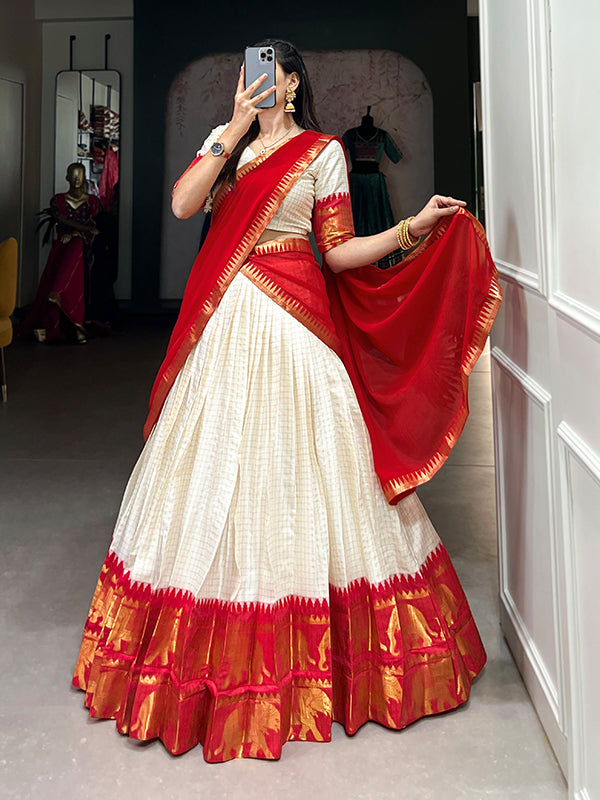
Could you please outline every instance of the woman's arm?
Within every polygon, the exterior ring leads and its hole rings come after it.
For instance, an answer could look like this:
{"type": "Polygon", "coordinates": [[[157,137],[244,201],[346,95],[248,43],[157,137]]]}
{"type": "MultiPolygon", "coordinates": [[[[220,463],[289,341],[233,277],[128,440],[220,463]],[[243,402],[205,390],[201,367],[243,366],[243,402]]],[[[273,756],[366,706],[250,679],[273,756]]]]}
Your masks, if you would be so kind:
{"type": "Polygon", "coordinates": [[[97,232],[96,223],[92,220],[85,222],[78,222],[61,214],[57,214],[57,222],[64,227],[69,227],[79,232],[97,232]]]}
{"type": "MultiPolygon", "coordinates": [[[[334,272],[338,272],[363,266],[375,262],[398,249],[397,226],[374,235],[362,237],[354,237],[327,251],[325,259],[329,268],[334,272]]],[[[442,217],[455,214],[460,207],[467,206],[464,201],[442,196],[435,195],[427,204],[411,221],[408,229],[411,236],[417,238],[429,234],[442,217]]]]}
{"type": "MultiPolygon", "coordinates": [[[[214,184],[226,162],[225,157],[208,154],[184,174],[177,184],[172,195],[172,210],[175,216],[181,219],[189,218],[201,209],[208,194],[214,184]]],[[[257,104],[275,91],[275,85],[252,98],[252,94],[265,79],[266,75],[260,77],[245,90],[243,67],[241,68],[235,98],[233,116],[228,126],[218,139],[223,145],[226,153],[231,153],[239,141],[249,128],[254,118],[262,109],[256,108],[257,104]]]]}

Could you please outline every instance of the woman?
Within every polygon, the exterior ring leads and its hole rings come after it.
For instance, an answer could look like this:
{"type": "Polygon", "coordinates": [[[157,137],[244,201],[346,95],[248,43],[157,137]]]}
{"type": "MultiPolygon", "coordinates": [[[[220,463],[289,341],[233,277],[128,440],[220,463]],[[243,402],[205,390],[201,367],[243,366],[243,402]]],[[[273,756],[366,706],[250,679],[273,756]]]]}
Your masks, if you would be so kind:
{"type": "Polygon", "coordinates": [[[467,700],[470,684],[486,658],[464,594],[444,549],[412,489],[440,467],[466,418],[466,377],[481,350],[499,302],[499,292],[484,236],[458,200],[434,197],[414,219],[371,237],[354,238],[344,155],[338,139],[317,132],[309,83],[301,57],[289,43],[269,40],[277,51],[276,85],[252,97],[261,80],[245,89],[241,72],[230,124],[216,128],[173,190],[172,211],[184,218],[213,203],[213,224],[189,279],[180,314],[151,396],[145,447],[130,479],[88,619],[73,683],[85,690],[91,716],[115,718],[119,730],[141,740],[159,736],[171,753],[181,753],[202,741],[206,760],[222,761],[237,757],[278,758],[286,740],[328,741],[334,719],[351,734],[369,719],[397,729],[424,715],[451,708],[467,700]],[[362,267],[434,230],[399,270],[362,267]],[[313,258],[307,235],[312,227],[325,261],[324,276],[313,258]],[[256,104],[275,91],[276,107],[261,111],[256,104]]]}
{"type": "Polygon", "coordinates": [[[49,205],[56,224],[56,239],[53,244],[33,305],[26,318],[17,329],[17,335],[24,335],[33,332],[40,341],[53,342],[71,339],[79,343],[86,343],[86,332],[84,327],[85,307],[85,282],[93,261],[92,250],[93,241],[98,232],[94,219],[102,210],[99,200],[85,191],[86,179],[85,167],[79,163],[72,163],[67,167],[66,179],[69,184],[69,192],[54,195],[49,205]]]}

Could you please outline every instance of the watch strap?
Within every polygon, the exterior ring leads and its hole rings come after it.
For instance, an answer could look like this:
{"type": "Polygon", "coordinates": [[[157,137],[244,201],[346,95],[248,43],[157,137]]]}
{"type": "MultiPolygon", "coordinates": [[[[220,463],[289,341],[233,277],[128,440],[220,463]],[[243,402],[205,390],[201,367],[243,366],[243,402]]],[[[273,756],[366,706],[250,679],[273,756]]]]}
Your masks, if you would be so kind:
{"type": "Polygon", "coordinates": [[[226,159],[230,157],[231,153],[225,151],[224,144],[223,146],[222,142],[216,141],[210,148],[211,153],[216,157],[222,157],[226,159]]]}

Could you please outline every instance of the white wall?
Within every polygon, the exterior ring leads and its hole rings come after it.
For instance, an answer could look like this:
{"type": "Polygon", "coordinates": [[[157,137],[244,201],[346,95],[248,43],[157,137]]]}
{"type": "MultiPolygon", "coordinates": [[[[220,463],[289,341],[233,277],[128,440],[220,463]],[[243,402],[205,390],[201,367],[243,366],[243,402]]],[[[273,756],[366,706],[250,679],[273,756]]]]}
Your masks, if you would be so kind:
{"type": "MultiPolygon", "coordinates": [[[[110,34],[108,68],[121,73],[121,109],[119,239],[119,276],[114,289],[118,299],[125,300],[131,298],[131,234],[133,165],[133,19],[104,19],[102,20],[66,22],[43,22],[43,70],[42,93],[40,183],[39,208],[46,207],[53,193],[56,74],[62,70],[69,69],[69,36],[75,34],[73,69],[104,69],[104,56],[105,34],[110,34]]],[[[73,4],[64,1],[51,3],[37,0],[36,5],[39,15],[43,11],[56,17],[67,14],[73,4]]],[[[91,14],[94,6],[97,16],[107,13],[104,4],[84,3],[77,3],[79,17],[91,14]]],[[[43,271],[48,255],[48,248],[40,248],[38,275],[43,271]]],[[[131,4],[120,3],[121,9],[131,4]]]]}
{"type": "MultiPolygon", "coordinates": [[[[19,219],[18,230],[9,234],[16,236],[19,244],[20,265],[17,304],[21,305],[31,299],[37,285],[38,244],[35,229],[37,222],[35,215],[39,208],[40,162],[41,65],[42,55],[42,36],[41,25],[35,21],[33,0],[19,0],[19,2],[3,3],[0,9],[0,78],[22,87],[24,113],[22,121],[23,136],[22,199],[15,197],[13,201],[17,207],[13,208],[11,216],[19,219]]],[[[21,121],[16,121],[20,127],[21,121]]]]}
{"type": "Polygon", "coordinates": [[[480,0],[487,222],[492,252],[503,278],[504,303],[492,334],[494,405],[496,440],[502,626],[545,729],[569,781],[569,796],[580,800],[600,798],[600,692],[596,675],[600,649],[597,579],[600,554],[600,416],[598,408],[600,380],[600,243],[597,238],[597,187],[600,174],[600,62],[597,55],[600,6],[592,0],[480,0]]]}

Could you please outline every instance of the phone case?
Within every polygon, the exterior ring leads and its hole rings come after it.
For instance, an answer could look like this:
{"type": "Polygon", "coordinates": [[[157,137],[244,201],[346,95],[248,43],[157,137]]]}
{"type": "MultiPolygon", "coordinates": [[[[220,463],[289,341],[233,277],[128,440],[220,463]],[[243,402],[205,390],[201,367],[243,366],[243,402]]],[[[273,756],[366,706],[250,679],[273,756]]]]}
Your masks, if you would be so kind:
{"type": "MultiPolygon", "coordinates": [[[[275,82],[275,52],[273,46],[263,46],[261,47],[248,47],[245,51],[245,84],[246,88],[253,82],[263,74],[267,72],[267,77],[253,94],[253,97],[272,86],[275,82]]],[[[275,92],[268,97],[262,100],[257,106],[259,108],[270,108],[274,107],[276,101],[275,92]]]]}

